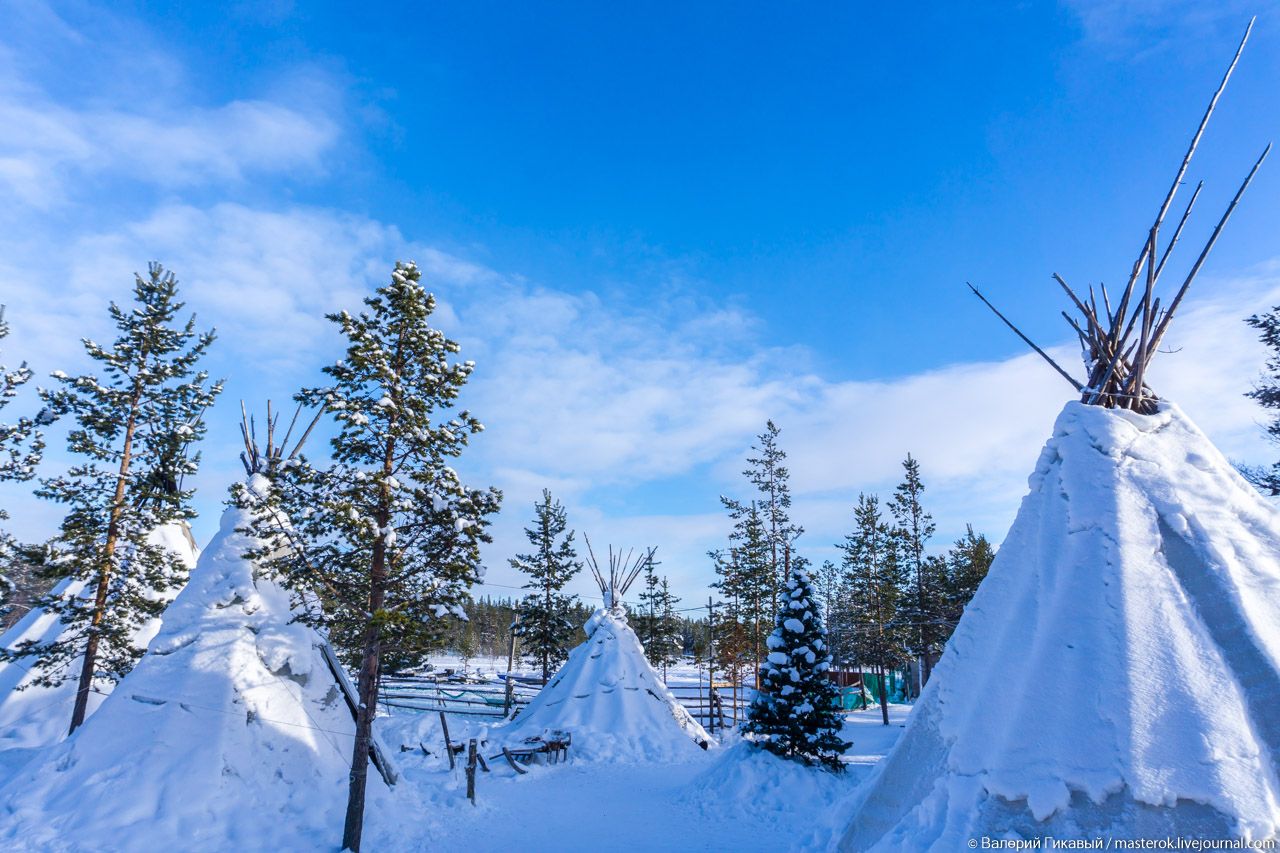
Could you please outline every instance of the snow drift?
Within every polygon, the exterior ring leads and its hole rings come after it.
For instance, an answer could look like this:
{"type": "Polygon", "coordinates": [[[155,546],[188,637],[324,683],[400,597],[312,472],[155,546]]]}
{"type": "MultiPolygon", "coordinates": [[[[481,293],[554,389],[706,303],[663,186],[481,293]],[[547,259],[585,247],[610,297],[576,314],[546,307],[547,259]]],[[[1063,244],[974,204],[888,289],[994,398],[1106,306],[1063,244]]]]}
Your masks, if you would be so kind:
{"type": "Polygon", "coordinates": [[[854,798],[851,821],[839,845],[842,850],[956,850],[976,837],[1163,837],[1167,835],[1269,838],[1280,828],[1280,514],[1243,480],[1197,428],[1171,403],[1152,416],[1069,403],[1060,416],[1030,480],[1030,491],[982,586],[963,617],[897,746],[854,798]]]}
{"type": "MultiPolygon", "coordinates": [[[[200,559],[187,587],[166,611],[163,628],[140,663],[73,737],[44,753],[0,790],[0,848],[13,844],[41,850],[157,850],[296,849],[303,839],[312,847],[328,846],[339,837],[354,729],[351,716],[319,649],[319,637],[309,628],[293,623],[288,593],[267,579],[255,578],[252,564],[241,556],[258,542],[236,530],[249,522],[246,512],[233,508],[225,511],[219,532],[200,559]]],[[[376,800],[381,782],[374,773],[369,797],[376,800]]]]}
{"type": "Polygon", "coordinates": [[[586,624],[587,640],[574,649],[554,677],[512,723],[491,730],[492,740],[511,743],[552,730],[571,731],[574,740],[570,754],[591,760],[654,761],[677,759],[713,742],[707,733],[676,700],[646,658],[642,646],[620,607],[597,609],[586,624]]]}
{"type": "MultiPolygon", "coordinates": [[[[0,663],[0,750],[27,749],[52,745],[66,736],[70,722],[78,683],[76,678],[84,659],[79,656],[65,668],[74,676],[57,687],[29,686],[35,677],[30,673],[31,661],[0,663]]],[[[27,640],[41,642],[50,641],[61,633],[62,625],[57,615],[43,610],[32,610],[0,637],[0,647],[11,648],[27,640]]],[[[188,570],[195,566],[199,553],[191,536],[190,529],[184,522],[173,522],[156,529],[149,538],[153,544],[164,546],[180,557],[188,570]]],[[[133,636],[134,645],[145,648],[159,631],[162,619],[148,620],[133,636]]],[[[59,583],[54,591],[70,597],[85,594],[85,581],[68,579],[59,583]]],[[[103,694],[113,689],[108,685],[97,685],[102,692],[90,693],[87,714],[92,715],[103,702],[103,694]]],[[[161,597],[174,598],[178,590],[168,590],[161,597]]]]}

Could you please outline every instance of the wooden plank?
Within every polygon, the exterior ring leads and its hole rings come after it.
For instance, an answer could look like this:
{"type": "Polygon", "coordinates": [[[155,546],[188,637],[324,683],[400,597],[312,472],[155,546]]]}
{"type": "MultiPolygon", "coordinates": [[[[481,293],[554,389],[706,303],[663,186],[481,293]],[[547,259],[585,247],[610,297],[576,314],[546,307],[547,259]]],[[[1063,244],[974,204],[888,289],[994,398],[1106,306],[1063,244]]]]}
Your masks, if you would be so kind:
{"type": "MultiPolygon", "coordinates": [[[[318,646],[327,665],[345,700],[354,722],[358,716],[359,703],[355,689],[328,642],[322,639],[318,646]]],[[[384,755],[376,738],[370,737],[370,759],[388,787],[393,787],[396,781],[396,775],[390,763],[384,755]]]]}
{"type": "Polygon", "coordinates": [[[528,770],[520,766],[509,748],[503,746],[502,753],[509,764],[517,773],[522,775],[528,773],[528,770]]]}

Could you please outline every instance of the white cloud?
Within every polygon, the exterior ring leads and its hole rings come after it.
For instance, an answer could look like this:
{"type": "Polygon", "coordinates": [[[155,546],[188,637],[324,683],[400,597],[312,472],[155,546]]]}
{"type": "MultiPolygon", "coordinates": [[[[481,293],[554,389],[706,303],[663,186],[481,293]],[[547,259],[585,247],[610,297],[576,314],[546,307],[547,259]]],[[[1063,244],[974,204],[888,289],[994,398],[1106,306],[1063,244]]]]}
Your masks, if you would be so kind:
{"type": "Polygon", "coordinates": [[[295,104],[277,98],[245,97],[207,106],[189,86],[182,67],[171,55],[147,46],[156,39],[104,11],[93,12],[93,38],[73,28],[43,4],[33,3],[11,11],[8,31],[0,33],[0,195],[8,203],[46,212],[81,197],[103,180],[121,177],[130,181],[133,193],[139,185],[171,190],[216,184],[223,190],[262,174],[316,175],[324,172],[325,160],[340,136],[339,124],[318,105],[329,106],[335,99],[327,82],[315,73],[291,80],[295,104]],[[67,96],[67,87],[82,94],[79,99],[67,96]]]}
{"type": "MultiPolygon", "coordinates": [[[[504,562],[522,543],[529,506],[546,485],[567,502],[573,525],[602,543],[658,544],[681,594],[693,597],[710,578],[705,552],[726,532],[717,496],[744,491],[739,472],[754,436],[771,416],[781,425],[796,494],[795,518],[807,527],[806,548],[820,558],[843,533],[858,490],[891,490],[907,451],[921,460],[942,544],[969,520],[998,540],[1015,511],[1036,455],[1070,389],[1031,353],[999,362],[963,364],[881,382],[838,381],[814,373],[801,350],[768,346],[742,330],[763,329],[761,318],[711,307],[638,305],[540,286],[408,240],[387,224],[338,212],[306,208],[265,211],[225,203],[208,208],[169,205],[136,222],[74,239],[70,263],[48,282],[57,299],[30,286],[46,273],[39,245],[0,269],[0,301],[9,303],[14,332],[5,360],[26,355],[43,372],[74,356],[79,334],[105,335],[105,301],[126,298],[127,274],[148,257],[160,257],[180,274],[190,307],[221,332],[215,366],[233,379],[204,453],[209,466],[201,478],[207,534],[227,481],[236,476],[235,399],[283,398],[338,352],[339,342],[321,315],[336,308],[355,307],[397,257],[416,257],[442,299],[438,321],[480,365],[463,401],[490,426],[469,451],[463,468],[474,482],[504,487],[508,499],[487,557],[496,583],[518,583],[504,562]],[[725,328],[730,345],[707,329],[725,328]]],[[[1182,351],[1156,359],[1154,386],[1180,403],[1229,454],[1260,461],[1268,453],[1255,422],[1262,413],[1244,397],[1265,356],[1241,318],[1280,300],[1279,265],[1233,281],[1206,280],[1189,301],[1169,343],[1182,351]]],[[[994,321],[976,334],[1006,334],[994,321]]],[[[1055,351],[1065,364],[1074,356],[1065,346],[1055,351]]]]}

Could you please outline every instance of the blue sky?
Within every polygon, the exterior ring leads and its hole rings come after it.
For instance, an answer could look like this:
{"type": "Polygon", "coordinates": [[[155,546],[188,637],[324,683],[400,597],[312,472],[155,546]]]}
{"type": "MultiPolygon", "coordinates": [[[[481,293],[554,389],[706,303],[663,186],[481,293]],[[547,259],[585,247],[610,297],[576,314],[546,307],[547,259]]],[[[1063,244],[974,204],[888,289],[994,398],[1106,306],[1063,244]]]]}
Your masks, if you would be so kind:
{"type": "MultiPolygon", "coordinates": [[[[355,12],[337,4],[78,4],[0,3],[0,296],[14,328],[3,358],[28,360],[39,372],[80,367],[77,337],[105,334],[105,300],[124,297],[131,273],[157,258],[179,273],[191,307],[223,333],[212,367],[230,380],[205,451],[199,533],[210,534],[226,484],[235,477],[236,400],[284,399],[339,350],[322,312],[355,305],[398,258],[416,257],[442,301],[440,320],[480,365],[467,402],[490,425],[463,467],[474,483],[500,485],[508,499],[487,558],[493,584],[514,582],[506,565],[537,492],[551,486],[594,541],[658,545],[680,594],[702,600],[711,572],[702,554],[726,533],[717,496],[740,493],[742,457],[768,416],[782,425],[809,555],[829,556],[859,490],[889,490],[907,450],[920,457],[943,544],[971,521],[998,541],[1013,516],[1036,454],[1069,390],[991,319],[963,286],[973,280],[1048,346],[1068,343],[1051,271],[1079,284],[1122,278],[1250,13],[1260,14],[1255,33],[1192,169],[1207,185],[1181,256],[1184,269],[1262,146],[1280,135],[1280,5],[1136,3],[943,4],[909,13],[833,2],[792,10],[772,4],[385,4],[355,12]]],[[[1239,318],[1280,300],[1275,223],[1280,210],[1280,171],[1265,167],[1205,271],[1155,386],[1179,401],[1233,459],[1268,459],[1246,391],[1264,356],[1239,318]]],[[[25,529],[46,530],[57,513],[10,489],[2,496],[25,529]]]]}

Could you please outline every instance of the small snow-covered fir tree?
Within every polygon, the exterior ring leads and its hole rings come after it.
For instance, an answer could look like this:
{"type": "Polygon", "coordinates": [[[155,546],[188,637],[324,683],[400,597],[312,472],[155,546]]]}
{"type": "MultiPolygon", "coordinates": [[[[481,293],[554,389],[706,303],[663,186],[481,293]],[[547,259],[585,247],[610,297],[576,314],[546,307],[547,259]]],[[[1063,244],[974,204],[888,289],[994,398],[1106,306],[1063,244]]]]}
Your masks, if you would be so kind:
{"type": "MultiPolygon", "coordinates": [[[[47,417],[39,415],[36,419],[21,417],[13,423],[0,422],[0,482],[22,482],[33,478],[44,447],[43,438],[37,430],[37,421],[46,421],[47,417]]],[[[4,574],[16,557],[14,541],[7,531],[0,529],[0,621],[12,606],[10,595],[18,591],[18,583],[4,574]]],[[[33,372],[24,361],[16,368],[11,370],[0,365],[0,409],[4,408],[17,396],[19,389],[32,378],[33,372]]],[[[4,307],[0,305],[0,340],[8,336],[9,328],[4,317],[4,307]]],[[[0,523],[8,519],[8,513],[0,507],[0,523]]]]}
{"type": "Polygon", "coordinates": [[[451,621],[463,619],[470,586],[482,579],[479,544],[490,541],[487,518],[498,510],[501,494],[494,489],[469,489],[446,461],[459,456],[483,426],[469,411],[453,408],[475,365],[452,360],[460,346],[429,324],[437,303],[421,285],[417,265],[397,263],[388,282],[365,300],[367,311],[329,315],[347,340],[345,358],[323,369],[332,384],[301,391],[296,399],[307,406],[323,405],[337,422],[330,465],[321,468],[299,459],[283,465],[253,532],[265,541],[262,551],[249,554],[294,589],[310,609],[304,620],[325,631],[346,659],[358,666],[359,707],[353,749],[343,848],[360,849],[373,718],[384,655],[391,654],[401,663],[419,658],[442,640],[451,621]]]}
{"type": "Polygon", "coordinates": [[[582,568],[573,545],[574,531],[567,530],[567,512],[559,501],[554,501],[549,490],[544,489],[542,501],[535,504],[534,526],[525,529],[526,536],[535,548],[535,553],[518,555],[510,560],[511,566],[530,576],[525,588],[533,591],[520,601],[517,633],[532,664],[540,668],[544,684],[566,658],[575,641],[578,625],[574,622],[576,595],[562,593],[565,584],[582,568]]]}
{"type": "Polygon", "coordinates": [[[769,654],[761,669],[762,686],[751,703],[743,730],[754,743],[777,755],[838,770],[842,768],[840,756],[850,745],[840,737],[842,722],[837,710],[838,688],[827,678],[830,662],[826,631],[810,578],[803,568],[793,565],[781,596],[774,630],[767,640],[769,654]]]}

